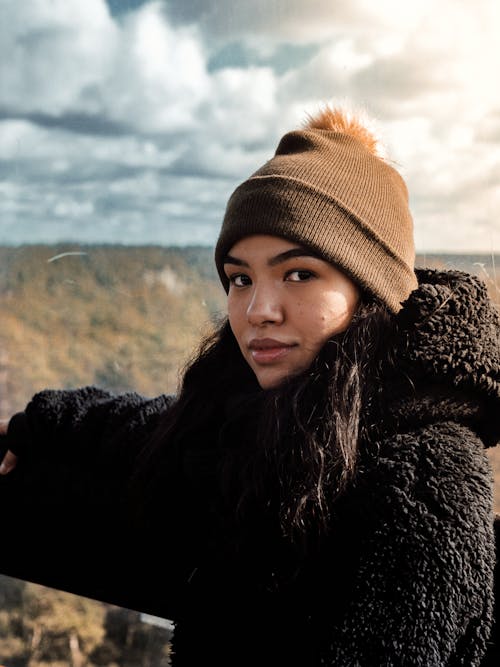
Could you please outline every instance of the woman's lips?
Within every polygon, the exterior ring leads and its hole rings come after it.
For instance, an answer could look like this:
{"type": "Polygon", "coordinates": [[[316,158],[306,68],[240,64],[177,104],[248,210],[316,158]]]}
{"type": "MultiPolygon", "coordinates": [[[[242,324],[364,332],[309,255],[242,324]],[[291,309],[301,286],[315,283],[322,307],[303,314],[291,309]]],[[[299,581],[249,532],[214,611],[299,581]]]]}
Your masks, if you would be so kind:
{"type": "Polygon", "coordinates": [[[267,339],[254,339],[249,342],[249,347],[252,358],[257,364],[270,364],[280,360],[288,354],[295,344],[290,344],[275,340],[266,338],[267,339]]]}

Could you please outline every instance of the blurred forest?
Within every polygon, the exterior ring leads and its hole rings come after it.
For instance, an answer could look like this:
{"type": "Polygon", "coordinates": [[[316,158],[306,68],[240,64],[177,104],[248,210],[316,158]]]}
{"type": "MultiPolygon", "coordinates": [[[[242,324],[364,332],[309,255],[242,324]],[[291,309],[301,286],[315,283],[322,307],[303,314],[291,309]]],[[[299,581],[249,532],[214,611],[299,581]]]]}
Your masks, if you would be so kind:
{"type": "MultiPolygon", "coordinates": [[[[225,313],[225,297],[214,268],[213,249],[201,247],[182,248],[105,246],[64,245],[0,247],[0,304],[3,322],[0,328],[0,417],[5,418],[22,409],[34,392],[47,387],[67,388],[95,384],[119,392],[133,390],[149,396],[176,391],[179,371],[201,339],[225,313]]],[[[44,667],[48,665],[79,667],[162,667],[167,664],[172,627],[158,619],[148,619],[137,612],[0,576],[0,667],[44,667]]],[[[470,271],[484,279],[497,306],[500,302],[500,276],[495,275],[499,257],[427,255],[418,258],[417,265],[470,271]]],[[[500,447],[490,453],[496,480],[496,512],[500,512],[500,447]]]]}
{"type": "Polygon", "coordinates": [[[133,611],[0,575],[0,662],[3,667],[144,667],[168,667],[172,633],[173,629],[171,623],[133,611]]]}
{"type": "Polygon", "coordinates": [[[224,293],[216,277],[212,251],[207,248],[113,247],[26,246],[15,248],[0,248],[0,305],[2,316],[0,331],[0,415],[8,415],[22,408],[34,392],[46,387],[66,388],[94,384],[119,392],[133,390],[151,396],[176,390],[179,368],[196,347],[202,335],[210,330],[213,320],[224,311],[224,293]]]}

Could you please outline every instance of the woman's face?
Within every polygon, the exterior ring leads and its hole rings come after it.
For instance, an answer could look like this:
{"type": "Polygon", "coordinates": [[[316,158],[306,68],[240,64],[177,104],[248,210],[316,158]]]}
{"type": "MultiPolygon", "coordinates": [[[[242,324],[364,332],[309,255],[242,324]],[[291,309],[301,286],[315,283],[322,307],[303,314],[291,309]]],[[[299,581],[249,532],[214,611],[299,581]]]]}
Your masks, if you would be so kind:
{"type": "Polygon", "coordinates": [[[253,370],[262,389],[273,388],[287,377],[297,374],[309,367],[326,341],[333,335],[347,329],[359,302],[359,291],[354,282],[338,269],[300,245],[282,238],[268,235],[254,235],[243,238],[232,247],[224,262],[224,269],[230,284],[228,296],[228,313],[230,326],[245,359],[253,370]]]}

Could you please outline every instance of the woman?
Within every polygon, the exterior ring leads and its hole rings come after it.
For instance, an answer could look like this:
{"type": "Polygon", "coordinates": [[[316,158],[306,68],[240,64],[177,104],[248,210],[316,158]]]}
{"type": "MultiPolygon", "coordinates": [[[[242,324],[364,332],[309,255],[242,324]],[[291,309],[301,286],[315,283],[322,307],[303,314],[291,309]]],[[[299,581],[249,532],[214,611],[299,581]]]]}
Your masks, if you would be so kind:
{"type": "Polygon", "coordinates": [[[459,272],[414,271],[414,243],[406,186],[394,168],[376,154],[376,143],[366,127],[329,107],[301,129],[284,135],[273,158],[236,189],[229,201],[215,252],[217,269],[228,295],[228,321],[205,343],[185,374],[178,398],[145,399],[134,394],[115,397],[96,388],[41,392],[10,422],[6,439],[3,478],[4,534],[13,538],[0,559],[4,572],[172,618],[176,624],[173,665],[198,665],[211,656],[217,665],[418,665],[480,665],[492,626],[494,547],[490,469],[483,449],[499,441],[499,319],[480,280],[459,272]],[[30,544],[51,544],[50,552],[33,558],[30,544]],[[68,552],[79,554],[79,570],[68,570],[68,552]]]}

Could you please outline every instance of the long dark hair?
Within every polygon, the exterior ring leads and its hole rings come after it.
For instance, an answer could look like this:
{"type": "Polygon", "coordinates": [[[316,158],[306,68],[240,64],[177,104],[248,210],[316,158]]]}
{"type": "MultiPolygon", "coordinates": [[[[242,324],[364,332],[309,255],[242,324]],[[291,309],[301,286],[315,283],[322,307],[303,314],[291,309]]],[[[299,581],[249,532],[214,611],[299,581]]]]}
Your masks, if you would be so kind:
{"type": "Polygon", "coordinates": [[[228,323],[225,319],[214,333],[204,340],[194,359],[187,365],[176,402],[162,420],[143,457],[143,468],[149,477],[148,487],[152,499],[160,481],[162,451],[175,451],[177,461],[193,442],[211,446],[207,439],[214,432],[218,445],[225,440],[219,472],[221,493],[231,501],[238,517],[243,518],[248,507],[257,502],[262,508],[274,507],[277,511],[283,534],[297,543],[305,538],[321,536],[328,524],[333,501],[341,495],[355,479],[360,443],[367,440],[376,420],[378,398],[391,345],[388,336],[392,330],[392,316],[383,304],[371,298],[363,300],[347,330],[329,340],[309,368],[270,390],[261,390],[251,370],[241,354],[228,323]]]}

